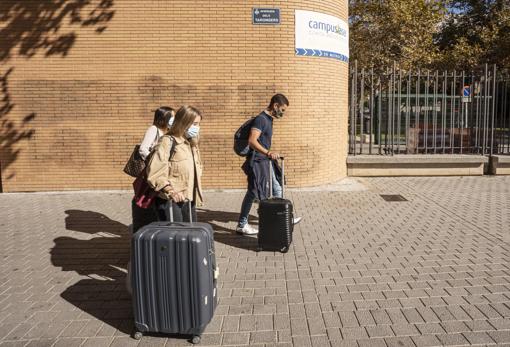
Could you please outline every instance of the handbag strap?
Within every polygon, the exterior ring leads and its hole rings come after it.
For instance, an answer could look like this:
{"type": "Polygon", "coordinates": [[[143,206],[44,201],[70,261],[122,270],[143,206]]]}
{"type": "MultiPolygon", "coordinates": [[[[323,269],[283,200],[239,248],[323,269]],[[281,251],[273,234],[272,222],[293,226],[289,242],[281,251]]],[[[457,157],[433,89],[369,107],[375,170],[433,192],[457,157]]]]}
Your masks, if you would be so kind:
{"type": "Polygon", "coordinates": [[[172,142],[172,145],[170,151],[169,157],[169,161],[171,160],[176,151],[176,142],[174,137],[170,135],[169,136],[172,142]]]}
{"type": "Polygon", "coordinates": [[[159,136],[159,131],[160,131],[158,127],[156,127],[156,133],[155,142],[157,143],[159,140],[160,134],[159,136]]]}

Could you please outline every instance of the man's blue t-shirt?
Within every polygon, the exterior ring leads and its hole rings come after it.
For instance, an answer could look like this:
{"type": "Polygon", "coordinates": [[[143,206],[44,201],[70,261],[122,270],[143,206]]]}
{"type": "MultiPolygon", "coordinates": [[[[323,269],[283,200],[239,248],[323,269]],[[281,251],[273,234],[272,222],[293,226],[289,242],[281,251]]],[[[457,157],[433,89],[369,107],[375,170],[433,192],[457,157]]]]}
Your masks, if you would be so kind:
{"type": "Polygon", "coordinates": [[[268,150],[271,148],[272,134],[272,129],[273,121],[272,117],[263,111],[252,121],[251,129],[258,129],[261,133],[258,139],[258,141],[264,148],[268,150]]]}

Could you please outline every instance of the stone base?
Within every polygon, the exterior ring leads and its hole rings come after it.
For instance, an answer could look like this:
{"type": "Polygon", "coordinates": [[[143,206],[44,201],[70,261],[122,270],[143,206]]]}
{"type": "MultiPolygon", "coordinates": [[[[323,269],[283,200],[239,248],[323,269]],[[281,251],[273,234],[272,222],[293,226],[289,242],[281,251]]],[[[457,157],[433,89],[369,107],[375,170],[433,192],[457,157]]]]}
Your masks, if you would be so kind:
{"type": "Polygon", "coordinates": [[[490,174],[497,175],[510,175],[510,155],[495,155],[491,157],[489,166],[490,168],[490,174]]]}
{"type": "Polygon", "coordinates": [[[484,174],[484,164],[488,162],[488,158],[483,156],[475,155],[397,155],[391,156],[369,155],[361,155],[357,156],[349,156],[347,160],[348,176],[475,176],[484,174]]]}

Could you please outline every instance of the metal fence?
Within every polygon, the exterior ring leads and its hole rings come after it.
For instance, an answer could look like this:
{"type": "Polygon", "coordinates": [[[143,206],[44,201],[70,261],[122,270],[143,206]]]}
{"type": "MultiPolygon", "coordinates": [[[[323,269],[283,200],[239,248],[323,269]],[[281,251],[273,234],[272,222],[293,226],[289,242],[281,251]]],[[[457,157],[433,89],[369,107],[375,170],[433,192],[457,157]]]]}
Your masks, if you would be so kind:
{"type": "Polygon", "coordinates": [[[510,77],[507,72],[497,70],[496,66],[486,66],[473,71],[404,71],[394,66],[383,73],[376,73],[372,70],[358,69],[357,62],[353,62],[350,71],[350,90],[349,151],[351,155],[368,154],[510,154],[510,77]]]}

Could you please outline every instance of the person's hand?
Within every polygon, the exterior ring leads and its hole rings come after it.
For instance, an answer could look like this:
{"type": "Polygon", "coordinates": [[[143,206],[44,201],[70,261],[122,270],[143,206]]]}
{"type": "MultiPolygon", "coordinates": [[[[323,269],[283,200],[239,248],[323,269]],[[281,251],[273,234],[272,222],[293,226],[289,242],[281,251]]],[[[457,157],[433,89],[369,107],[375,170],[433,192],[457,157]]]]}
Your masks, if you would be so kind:
{"type": "Polygon", "coordinates": [[[177,203],[185,201],[186,199],[183,193],[184,192],[177,192],[175,193],[170,195],[173,201],[177,203]]]}
{"type": "Polygon", "coordinates": [[[276,160],[280,158],[280,154],[276,152],[269,151],[267,154],[268,157],[273,160],[276,160]]]}

